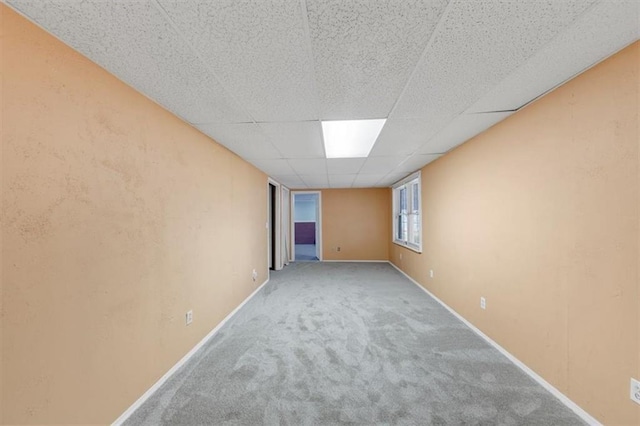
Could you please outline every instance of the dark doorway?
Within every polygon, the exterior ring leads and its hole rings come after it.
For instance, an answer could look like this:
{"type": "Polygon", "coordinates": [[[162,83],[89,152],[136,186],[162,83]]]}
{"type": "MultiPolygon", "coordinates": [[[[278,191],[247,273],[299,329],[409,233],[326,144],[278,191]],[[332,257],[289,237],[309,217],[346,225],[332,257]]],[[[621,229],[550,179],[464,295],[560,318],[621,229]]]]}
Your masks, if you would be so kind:
{"type": "Polygon", "coordinates": [[[276,186],[270,183],[269,184],[269,195],[268,193],[269,201],[269,260],[269,269],[274,270],[276,269],[276,192],[276,186]]]}

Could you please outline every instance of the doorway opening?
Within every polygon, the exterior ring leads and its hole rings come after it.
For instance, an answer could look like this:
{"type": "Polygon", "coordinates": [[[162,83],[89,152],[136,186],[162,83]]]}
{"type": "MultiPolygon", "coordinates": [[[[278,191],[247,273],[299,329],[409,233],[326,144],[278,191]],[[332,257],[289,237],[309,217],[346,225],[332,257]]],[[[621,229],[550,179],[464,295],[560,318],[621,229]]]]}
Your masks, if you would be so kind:
{"type": "Polygon", "coordinates": [[[275,185],[269,182],[268,205],[268,244],[269,250],[268,261],[269,269],[276,270],[276,217],[277,189],[275,185]]]}
{"type": "Polygon", "coordinates": [[[321,203],[319,190],[311,192],[293,192],[293,200],[292,204],[293,210],[292,218],[293,254],[292,258],[296,261],[317,261],[321,260],[321,203]]]}
{"type": "Polygon", "coordinates": [[[281,200],[282,212],[282,218],[281,241],[282,260],[283,266],[288,265],[291,259],[290,255],[291,253],[290,223],[291,223],[290,217],[291,211],[291,197],[289,189],[285,187],[281,187],[282,201],[281,200]]]}

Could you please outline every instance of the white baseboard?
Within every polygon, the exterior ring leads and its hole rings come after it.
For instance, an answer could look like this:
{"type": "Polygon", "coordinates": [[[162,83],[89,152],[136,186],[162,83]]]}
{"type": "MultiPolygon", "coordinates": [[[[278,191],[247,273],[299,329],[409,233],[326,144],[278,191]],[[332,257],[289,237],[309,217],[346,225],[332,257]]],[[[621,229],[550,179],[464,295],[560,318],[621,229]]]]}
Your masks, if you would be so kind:
{"type": "Polygon", "coordinates": [[[389,263],[389,261],[385,260],[324,260],[320,262],[327,263],[389,263]]]}
{"type": "Polygon", "coordinates": [[[239,305],[230,313],[212,330],[199,342],[182,358],[169,370],[150,388],[112,423],[112,426],[120,426],[156,391],[181,367],[204,345],[213,337],[226,322],[230,319],[256,294],[269,282],[269,277],[257,288],[239,305]]]}
{"type": "Polygon", "coordinates": [[[602,424],[556,388],[497,343],[485,334],[463,317],[441,300],[421,285],[415,280],[390,261],[388,263],[392,266],[446,309],[450,312],[478,335],[486,341],[506,357],[514,364],[547,390],[588,424],[592,426],[602,426],[602,424]]]}

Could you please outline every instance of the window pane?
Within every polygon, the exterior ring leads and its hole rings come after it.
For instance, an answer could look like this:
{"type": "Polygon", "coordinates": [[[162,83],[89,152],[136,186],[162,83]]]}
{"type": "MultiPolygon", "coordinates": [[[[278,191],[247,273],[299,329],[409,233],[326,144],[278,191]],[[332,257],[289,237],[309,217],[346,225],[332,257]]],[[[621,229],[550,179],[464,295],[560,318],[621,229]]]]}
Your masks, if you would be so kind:
{"type": "Polygon", "coordinates": [[[417,183],[413,183],[415,184],[412,184],[412,211],[417,214],[420,208],[419,191],[419,187],[417,183]]]}
{"type": "Polygon", "coordinates": [[[400,239],[404,241],[408,241],[408,215],[404,214],[405,215],[401,215],[401,235],[400,239]]]}
{"type": "Polygon", "coordinates": [[[402,216],[400,215],[399,214],[396,218],[396,239],[401,240],[402,238],[403,233],[402,220],[402,216]]]}
{"type": "Polygon", "coordinates": [[[401,214],[406,213],[407,211],[407,192],[406,187],[401,187],[399,190],[399,209],[401,214]]]}
{"type": "Polygon", "coordinates": [[[419,245],[420,243],[420,216],[417,214],[412,214],[411,217],[411,237],[409,241],[412,243],[419,245]]]}

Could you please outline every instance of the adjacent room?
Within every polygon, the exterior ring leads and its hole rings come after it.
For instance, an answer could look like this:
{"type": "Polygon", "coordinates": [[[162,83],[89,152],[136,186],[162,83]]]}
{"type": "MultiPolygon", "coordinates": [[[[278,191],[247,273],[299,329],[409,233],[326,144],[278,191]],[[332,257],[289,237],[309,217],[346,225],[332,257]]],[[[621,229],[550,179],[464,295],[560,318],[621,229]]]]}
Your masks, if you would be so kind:
{"type": "Polygon", "coordinates": [[[591,425],[640,426],[640,2],[636,0],[112,0],[3,0],[0,6],[1,140],[0,173],[0,425],[591,425]]]}
{"type": "Polygon", "coordinates": [[[293,247],[296,253],[291,257],[297,261],[318,261],[320,256],[320,241],[319,236],[321,231],[320,226],[320,193],[299,192],[295,191],[292,195],[294,202],[294,218],[293,231],[295,244],[293,247]]]}

